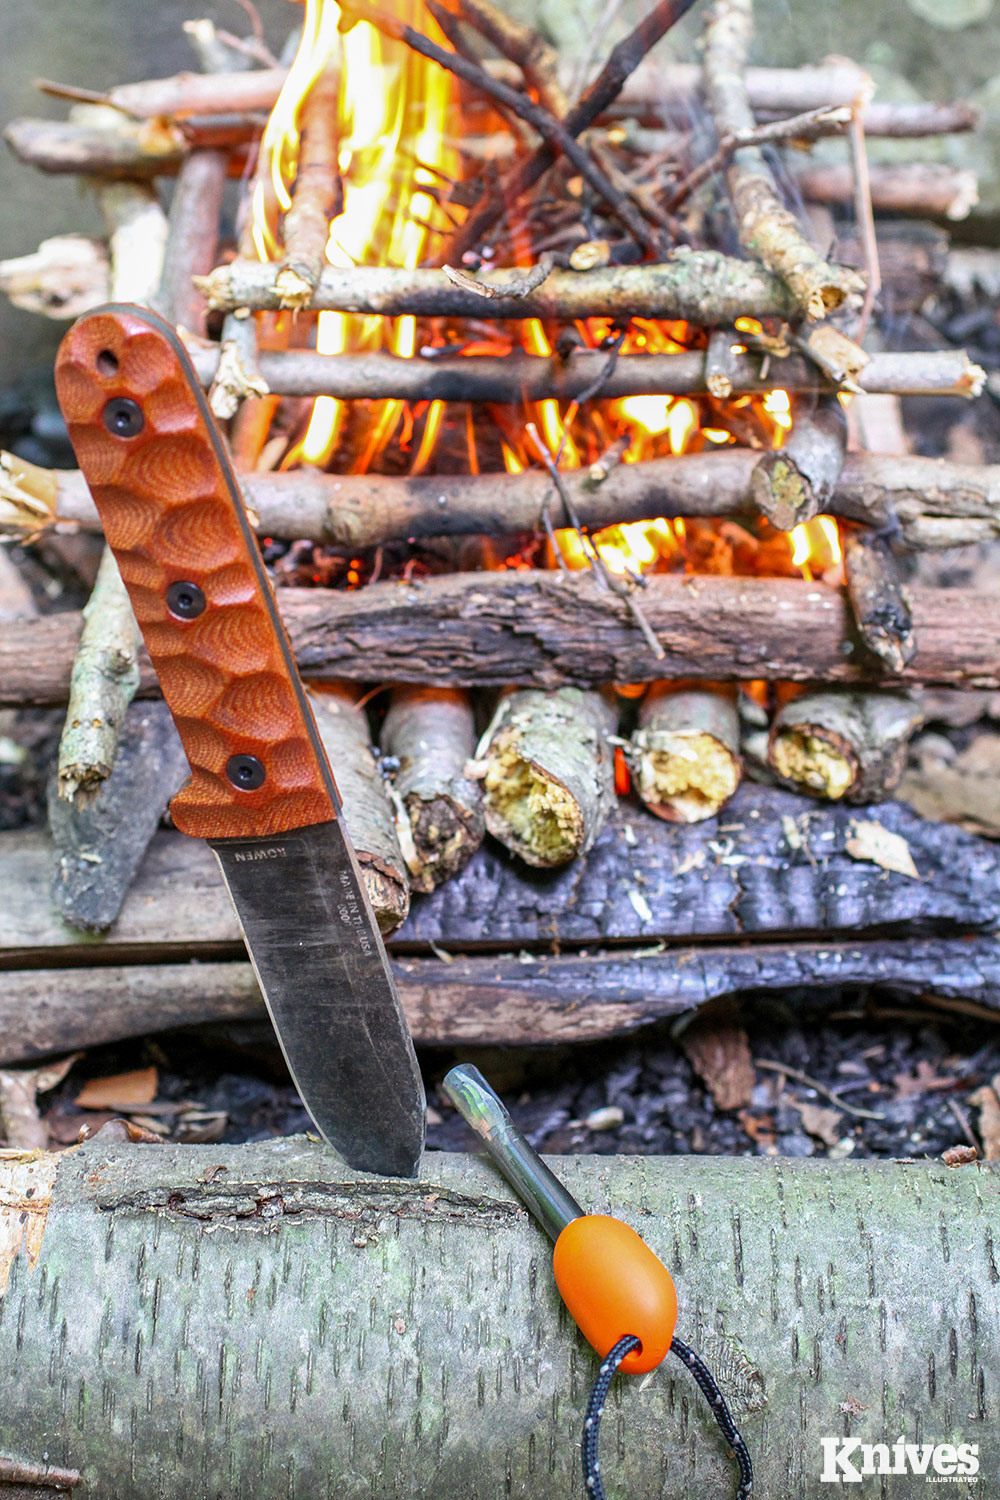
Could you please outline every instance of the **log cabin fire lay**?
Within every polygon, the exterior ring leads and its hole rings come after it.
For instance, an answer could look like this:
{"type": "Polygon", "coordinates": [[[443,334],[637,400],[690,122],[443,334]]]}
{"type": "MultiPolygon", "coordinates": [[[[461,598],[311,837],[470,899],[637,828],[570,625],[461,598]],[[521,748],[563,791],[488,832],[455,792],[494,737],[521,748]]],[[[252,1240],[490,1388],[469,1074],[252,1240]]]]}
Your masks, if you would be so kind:
{"type": "MultiPolygon", "coordinates": [[[[749,67],[750,0],[719,0],[705,12],[699,62],[659,48],[693,0],[662,0],[583,72],[486,0],[400,0],[391,7],[309,0],[286,58],[199,21],[188,27],[204,71],[89,92],[46,84],[72,103],[68,123],[15,120],[6,139],[26,163],[89,177],[107,223],[108,247],[62,241],[0,271],[9,294],[56,315],[81,315],[57,360],[57,386],[80,468],[49,470],[0,454],[0,526],[26,542],[103,528],[108,542],[87,611],[6,626],[1,695],[9,705],[68,703],[51,818],[56,857],[31,844],[25,857],[62,915],[32,951],[7,941],[11,1022],[0,1009],[1,1061],[20,1064],[162,1026],[261,1015],[263,992],[306,1107],[352,1168],[403,1179],[419,1170],[424,1100],[410,1042],[458,1049],[601,1040],[756,989],[875,983],[983,1011],[997,1003],[997,860],[991,844],[892,801],[931,697],[1000,687],[1000,617],[986,588],[943,586],[927,559],[996,536],[996,483],[972,466],[911,455],[898,410],[904,397],[977,398],[986,373],[959,348],[887,350],[875,313],[919,299],[941,242],[875,212],[960,217],[970,205],[965,173],[870,165],[866,141],[972,129],[967,106],[879,102],[864,71],[843,59],[796,71],[749,67]],[[279,867],[304,830],[311,881],[325,859],[310,829],[336,825],[338,928],[313,966],[353,1004],[330,1060],[321,1004],[305,1012],[296,918],[328,898],[279,867]],[[64,965],[101,1007],[51,1004],[39,1025],[22,1020],[42,973],[64,965]],[[176,829],[213,839],[240,914],[238,926],[204,845],[157,826],[190,770],[172,813],[176,829]],[[267,664],[234,665],[258,628],[267,632],[267,664]],[[171,932],[169,882],[198,932],[171,932]],[[215,625],[253,596],[254,627],[215,625]],[[244,932],[255,966],[218,961],[244,932]],[[108,934],[98,968],[80,932],[108,934]],[[281,679],[280,714],[261,685],[281,679]]],[[[573,1485],[603,1496],[597,1432],[615,1371],[648,1372],[672,1349],[710,1404],[636,1421],[639,1450],[675,1431],[691,1472],[747,1500],[756,1441],[766,1483],[784,1482],[789,1455],[760,1428],[769,1379],[685,1290],[682,1251],[658,1258],[621,1221],[613,1198],[590,1214],[536,1156],[476,1068],[460,1063],[442,1088],[554,1241],[558,1289],[601,1360],[573,1485]],[[714,1369],[671,1334],[679,1313],[714,1369]]],[[[62,1436],[58,1471],[17,1449],[0,1480],[126,1496],[148,1488],[133,1436],[132,1480],[62,1436]]],[[[634,1493],[660,1478],[627,1468],[634,1493]]]]}

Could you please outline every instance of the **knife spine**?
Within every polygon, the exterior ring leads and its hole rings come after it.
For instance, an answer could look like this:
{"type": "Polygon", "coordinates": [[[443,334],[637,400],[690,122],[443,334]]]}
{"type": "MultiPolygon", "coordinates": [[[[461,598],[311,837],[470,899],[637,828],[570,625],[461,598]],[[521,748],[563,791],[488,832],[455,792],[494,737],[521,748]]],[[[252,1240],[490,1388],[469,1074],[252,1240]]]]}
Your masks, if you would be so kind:
{"type": "Polygon", "coordinates": [[[89,486],[191,766],[191,779],[170,804],[174,822],[185,833],[201,838],[262,837],[336,819],[340,802],[229,460],[185,351],[171,326],[145,308],[112,305],[87,314],[66,333],[56,361],[56,388],[79,464],[89,486]]]}

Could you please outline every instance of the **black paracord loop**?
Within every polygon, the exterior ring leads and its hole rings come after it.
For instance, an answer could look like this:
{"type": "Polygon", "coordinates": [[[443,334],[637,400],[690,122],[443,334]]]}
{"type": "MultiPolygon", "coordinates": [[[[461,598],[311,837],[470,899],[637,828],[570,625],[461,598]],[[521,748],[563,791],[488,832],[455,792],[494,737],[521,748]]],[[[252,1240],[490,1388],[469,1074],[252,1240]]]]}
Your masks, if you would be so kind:
{"type": "MultiPolygon", "coordinates": [[[[581,1449],[584,1484],[588,1500],[606,1500],[598,1463],[599,1424],[611,1383],[622,1361],[632,1350],[641,1348],[641,1340],[628,1334],[616,1343],[602,1363],[589,1400],[584,1425],[581,1449]]],[[[735,1500],[750,1500],[753,1480],[752,1462],[746,1445],[733,1419],[719,1386],[703,1361],[692,1349],[675,1337],[669,1348],[688,1368],[707,1400],[717,1423],[733,1453],[739,1470],[740,1483],[735,1500]]]]}
{"type": "Polygon", "coordinates": [[[609,1388],[621,1362],[630,1351],[641,1348],[641,1341],[633,1335],[627,1335],[618,1341],[609,1352],[602,1363],[589,1400],[584,1425],[581,1449],[584,1483],[587,1495],[595,1500],[606,1500],[598,1462],[599,1426],[609,1388]]]}
{"type": "Polygon", "coordinates": [[[700,1357],[688,1346],[674,1336],[669,1351],[680,1359],[689,1370],[708,1401],[714,1417],[736,1460],[740,1476],[740,1484],[735,1500],[750,1500],[753,1480],[752,1462],[747,1448],[729,1410],[724,1397],[714,1377],[700,1357]]]}

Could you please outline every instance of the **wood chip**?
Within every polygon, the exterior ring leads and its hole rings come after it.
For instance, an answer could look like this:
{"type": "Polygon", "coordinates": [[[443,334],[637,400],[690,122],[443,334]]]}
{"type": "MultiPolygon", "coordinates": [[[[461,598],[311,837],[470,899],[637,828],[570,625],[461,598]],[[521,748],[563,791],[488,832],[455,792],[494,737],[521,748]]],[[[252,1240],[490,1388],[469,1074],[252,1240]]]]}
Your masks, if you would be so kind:
{"type": "Polygon", "coordinates": [[[115,1075],[90,1080],[77,1096],[75,1102],[80,1107],[86,1109],[122,1111],[151,1104],[155,1098],[158,1085],[157,1068],[150,1067],[115,1075]]]}
{"type": "Polygon", "coordinates": [[[997,1088],[1000,1078],[994,1078],[992,1086],[985,1085],[969,1096],[968,1102],[980,1110],[979,1131],[983,1146],[983,1156],[985,1160],[1000,1160],[1000,1099],[997,1088]]]}
{"type": "Polygon", "coordinates": [[[739,1014],[737,1007],[726,1005],[706,1009],[681,1035],[680,1044],[693,1068],[706,1084],[719,1110],[738,1109],[750,1105],[755,1079],[755,1072],[747,1035],[738,1018],[739,1014]]]}
{"type": "Polygon", "coordinates": [[[978,1151],[973,1147],[968,1145],[960,1144],[942,1151],[942,1161],[951,1168],[972,1163],[978,1160],[978,1151]]]}
{"type": "Polygon", "coordinates": [[[843,1115],[838,1109],[805,1102],[794,1101],[793,1106],[799,1111],[803,1127],[806,1132],[830,1147],[838,1145],[843,1131],[843,1115]]]}
{"type": "Polygon", "coordinates": [[[887,829],[880,822],[855,820],[851,824],[845,843],[846,852],[855,859],[864,862],[871,862],[886,870],[914,879],[920,878],[908,844],[904,837],[887,829]]]}

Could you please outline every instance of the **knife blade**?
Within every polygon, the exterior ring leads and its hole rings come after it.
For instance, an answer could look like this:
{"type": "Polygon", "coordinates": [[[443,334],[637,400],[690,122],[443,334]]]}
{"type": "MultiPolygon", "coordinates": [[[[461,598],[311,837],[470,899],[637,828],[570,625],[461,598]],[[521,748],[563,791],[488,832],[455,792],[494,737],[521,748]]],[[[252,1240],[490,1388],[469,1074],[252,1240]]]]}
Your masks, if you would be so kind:
{"type": "Polygon", "coordinates": [[[414,1176],[424,1140],[424,1092],[413,1047],[379,931],[341,815],[340,800],[240,495],[239,484],[186,352],[171,325],[145,307],[111,304],[83,316],[64,337],[55,366],[57,394],[75,452],[94,499],[191,768],[191,777],[170,804],[174,823],[184,833],[209,840],[228,886],[272,1021],[296,1085],[317,1128],[352,1166],[389,1175],[414,1176]]]}

